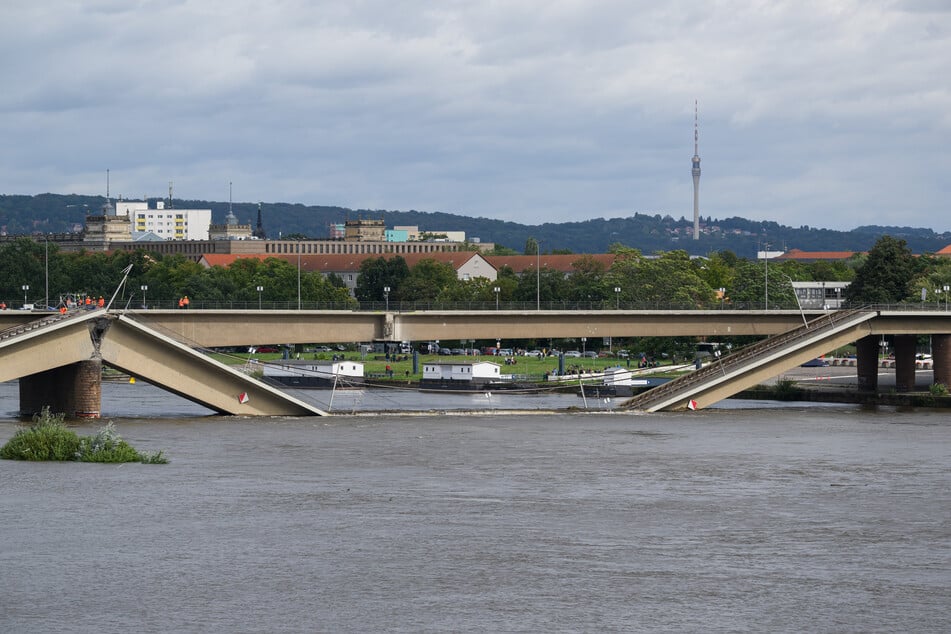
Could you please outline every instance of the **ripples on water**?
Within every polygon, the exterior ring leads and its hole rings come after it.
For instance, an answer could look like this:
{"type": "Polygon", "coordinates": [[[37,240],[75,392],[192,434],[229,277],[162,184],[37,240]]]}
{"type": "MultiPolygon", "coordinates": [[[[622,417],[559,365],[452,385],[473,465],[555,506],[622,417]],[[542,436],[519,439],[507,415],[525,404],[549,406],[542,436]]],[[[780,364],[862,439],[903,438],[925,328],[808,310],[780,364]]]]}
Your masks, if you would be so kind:
{"type": "MultiPolygon", "coordinates": [[[[951,630],[948,601],[951,530],[951,427],[944,412],[798,407],[706,410],[687,414],[635,415],[557,413],[413,416],[387,415],[255,420],[205,416],[203,409],[160,392],[108,388],[103,409],[133,414],[116,420],[120,432],[141,450],[165,450],[173,462],[164,466],[0,463],[0,631],[88,632],[593,631],[814,631],[945,632],[951,630]]],[[[0,411],[15,411],[15,390],[0,384],[0,411]]],[[[0,422],[0,442],[16,431],[12,421],[0,422]]]]}

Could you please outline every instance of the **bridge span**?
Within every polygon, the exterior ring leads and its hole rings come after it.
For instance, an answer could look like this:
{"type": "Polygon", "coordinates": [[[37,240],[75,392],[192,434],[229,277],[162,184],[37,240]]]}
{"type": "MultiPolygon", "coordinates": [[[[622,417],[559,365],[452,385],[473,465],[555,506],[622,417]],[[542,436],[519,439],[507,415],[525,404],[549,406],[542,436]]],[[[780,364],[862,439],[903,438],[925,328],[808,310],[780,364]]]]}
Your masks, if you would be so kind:
{"type": "MultiPolygon", "coordinates": [[[[44,323],[33,335],[2,336],[42,318],[42,323],[54,318],[18,311],[0,311],[0,348],[0,381],[21,378],[21,409],[51,395],[37,387],[52,383],[75,395],[79,392],[71,383],[81,382],[79,368],[92,361],[118,368],[224,413],[257,415],[321,413],[299,402],[281,401],[262,386],[251,386],[249,377],[220,379],[233,369],[217,367],[193,348],[279,344],[495,339],[533,339],[587,337],[777,336],[851,313],[847,311],[750,310],[645,310],[435,311],[391,312],[267,310],[112,310],[69,315],[69,327],[44,323]],[[254,407],[238,407],[234,404],[237,394],[247,397],[252,392],[237,389],[246,385],[254,394],[254,407]]],[[[917,335],[932,336],[935,383],[951,384],[951,312],[894,306],[861,309],[862,319],[829,338],[810,338],[807,345],[784,345],[771,352],[775,359],[753,371],[734,369],[736,375],[695,400],[700,408],[742,389],[752,381],[773,377],[788,366],[852,342],[857,345],[858,387],[869,392],[877,389],[877,356],[881,337],[891,338],[896,354],[896,383],[900,391],[914,385],[914,355],[917,335]]],[[[680,396],[661,406],[652,405],[651,409],[678,409],[686,402],[680,396]]]]}
{"type": "Polygon", "coordinates": [[[124,315],[97,310],[53,315],[0,332],[0,382],[19,378],[21,414],[30,415],[48,405],[53,411],[66,413],[70,418],[98,418],[101,404],[101,371],[103,365],[128,373],[222,414],[254,416],[279,415],[322,415],[322,411],[247,375],[124,315]]]}

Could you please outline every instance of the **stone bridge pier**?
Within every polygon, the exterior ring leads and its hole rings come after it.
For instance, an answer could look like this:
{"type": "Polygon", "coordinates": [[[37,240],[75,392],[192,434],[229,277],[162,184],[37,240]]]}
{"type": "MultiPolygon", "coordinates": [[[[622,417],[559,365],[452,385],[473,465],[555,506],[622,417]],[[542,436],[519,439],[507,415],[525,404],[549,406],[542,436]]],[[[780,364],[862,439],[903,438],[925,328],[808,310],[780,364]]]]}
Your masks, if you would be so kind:
{"type": "Polygon", "coordinates": [[[19,378],[20,416],[31,416],[40,412],[44,406],[49,406],[51,412],[64,412],[68,419],[99,418],[101,410],[101,384],[102,362],[98,359],[92,359],[54,368],[19,378]]]}

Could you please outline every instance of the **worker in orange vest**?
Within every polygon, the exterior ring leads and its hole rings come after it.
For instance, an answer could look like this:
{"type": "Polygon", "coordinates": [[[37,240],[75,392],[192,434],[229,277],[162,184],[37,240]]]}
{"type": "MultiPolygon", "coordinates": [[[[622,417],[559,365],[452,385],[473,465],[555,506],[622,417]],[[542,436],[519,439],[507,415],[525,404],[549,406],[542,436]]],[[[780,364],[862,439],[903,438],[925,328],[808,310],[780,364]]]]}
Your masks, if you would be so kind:
{"type": "Polygon", "coordinates": [[[178,307],[180,308],[184,308],[185,304],[184,303],[184,298],[180,298],[178,302],[178,307]]]}
{"type": "Polygon", "coordinates": [[[189,306],[189,299],[187,295],[185,296],[184,296],[182,302],[183,300],[184,307],[186,310],[189,306]]]}
{"type": "Polygon", "coordinates": [[[86,296],[85,301],[85,305],[87,309],[91,309],[92,301],[90,296],[86,296]]]}
{"type": "Polygon", "coordinates": [[[105,302],[103,296],[100,296],[97,302],[97,304],[98,308],[102,308],[105,306],[105,302]]]}

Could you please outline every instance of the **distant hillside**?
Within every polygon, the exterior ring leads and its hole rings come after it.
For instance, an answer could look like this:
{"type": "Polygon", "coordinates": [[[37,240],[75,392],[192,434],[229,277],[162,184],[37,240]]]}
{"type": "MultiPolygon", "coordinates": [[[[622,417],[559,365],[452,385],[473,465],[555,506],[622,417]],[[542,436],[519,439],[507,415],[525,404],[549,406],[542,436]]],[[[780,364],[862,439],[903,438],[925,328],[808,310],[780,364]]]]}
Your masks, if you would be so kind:
{"type": "MultiPolygon", "coordinates": [[[[701,240],[695,241],[690,237],[692,219],[636,213],[631,217],[529,225],[493,219],[468,217],[438,212],[365,210],[283,203],[262,203],[263,224],[270,238],[291,234],[302,234],[314,238],[328,237],[328,225],[350,219],[382,217],[388,226],[415,225],[426,231],[455,230],[485,242],[491,242],[522,252],[529,237],[538,239],[543,252],[564,248],[575,253],[605,252],[611,244],[620,243],[646,253],[682,249],[696,256],[719,250],[729,250],[742,257],[751,257],[768,242],[771,250],[797,248],[807,251],[868,250],[881,235],[888,234],[906,240],[913,251],[919,253],[935,252],[951,244],[951,233],[938,234],[927,228],[863,226],[847,232],[809,227],[791,228],[772,222],[752,221],[736,217],[723,219],[703,218],[701,240]]],[[[103,197],[74,195],[42,194],[34,196],[0,195],[0,231],[10,234],[65,232],[83,224],[85,215],[99,210],[105,201],[103,197]]],[[[223,222],[230,206],[227,202],[173,200],[176,208],[211,208],[215,222],[223,222]]],[[[240,222],[256,224],[258,203],[235,203],[233,209],[240,222]]]]}

